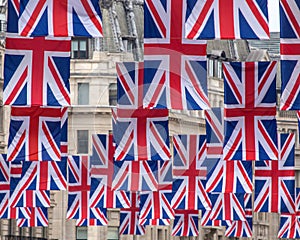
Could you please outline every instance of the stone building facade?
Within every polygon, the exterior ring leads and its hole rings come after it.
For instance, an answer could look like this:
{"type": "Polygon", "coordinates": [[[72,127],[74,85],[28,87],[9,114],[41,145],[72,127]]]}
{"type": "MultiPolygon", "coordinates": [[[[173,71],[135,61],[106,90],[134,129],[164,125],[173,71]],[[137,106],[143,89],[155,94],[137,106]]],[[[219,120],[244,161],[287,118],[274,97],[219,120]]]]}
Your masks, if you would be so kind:
{"type": "MultiPolygon", "coordinates": [[[[69,154],[91,154],[91,135],[95,133],[108,133],[112,130],[111,115],[111,107],[116,106],[116,73],[115,66],[117,62],[136,61],[143,61],[143,0],[100,0],[102,6],[105,38],[101,39],[73,38],[72,45],[71,76],[70,80],[71,98],[72,105],[69,109],[69,154]]],[[[189,239],[218,240],[225,239],[223,228],[201,228],[199,237],[192,238],[185,238],[171,237],[171,229],[167,227],[147,227],[146,236],[119,236],[118,232],[119,220],[119,210],[108,210],[109,225],[105,227],[75,227],[75,220],[66,220],[67,198],[67,192],[51,192],[51,207],[49,211],[49,228],[17,228],[14,220],[0,220],[0,240],[17,239],[57,239],[62,240],[87,239],[91,240],[106,239],[113,240],[117,239],[128,240],[168,240],[189,239]]],[[[212,107],[223,107],[224,103],[223,81],[221,67],[223,61],[263,61],[270,60],[270,55],[265,51],[253,52],[256,50],[246,41],[209,41],[207,52],[208,59],[207,66],[209,99],[212,107]]],[[[205,123],[203,111],[180,111],[170,110],[169,117],[170,135],[179,134],[205,134],[205,123]]],[[[254,227],[253,240],[271,240],[276,238],[278,225],[278,214],[255,213],[253,221],[254,227]]],[[[300,168],[297,124],[295,112],[277,112],[278,132],[295,132],[297,136],[296,162],[297,178],[297,186],[300,186],[300,168]]],[[[9,107],[0,107],[0,152],[5,154],[8,135],[9,113],[9,107]]],[[[2,90],[3,80],[3,67],[4,45],[0,50],[0,85],[2,90]]],[[[2,103],[2,94],[0,94],[0,103],[2,103]]],[[[1,13],[5,14],[2,8],[1,13]]]]}

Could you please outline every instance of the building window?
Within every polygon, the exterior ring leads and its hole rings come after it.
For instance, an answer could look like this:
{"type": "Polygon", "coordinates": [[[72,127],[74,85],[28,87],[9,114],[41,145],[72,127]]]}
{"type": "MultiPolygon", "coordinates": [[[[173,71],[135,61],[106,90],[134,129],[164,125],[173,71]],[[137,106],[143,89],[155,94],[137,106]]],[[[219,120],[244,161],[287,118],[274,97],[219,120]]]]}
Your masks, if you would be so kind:
{"type": "Polygon", "coordinates": [[[48,227],[43,227],[42,230],[42,234],[43,238],[47,239],[48,237],[48,227]]]}
{"type": "Polygon", "coordinates": [[[80,154],[87,154],[88,152],[88,138],[89,134],[88,130],[77,130],[77,153],[80,154]]]}
{"type": "Polygon", "coordinates": [[[299,188],[300,186],[300,171],[299,170],[295,170],[295,175],[296,179],[295,177],[296,181],[296,187],[299,188]]]}
{"type": "Polygon", "coordinates": [[[116,106],[117,104],[117,84],[115,83],[111,83],[109,86],[109,105],[112,106],[116,106]]]}
{"type": "Polygon", "coordinates": [[[208,62],[208,75],[211,77],[213,77],[213,69],[214,63],[213,65],[214,61],[215,60],[209,59],[208,62]]]}
{"type": "Polygon", "coordinates": [[[258,215],[258,221],[260,222],[264,222],[265,220],[265,214],[263,212],[259,212],[258,215]]]}
{"type": "Polygon", "coordinates": [[[223,107],[223,101],[221,99],[219,102],[219,107],[223,107]]]}
{"type": "Polygon", "coordinates": [[[17,220],[12,219],[8,219],[8,235],[13,236],[16,234],[16,223],[15,221],[17,220]]]}
{"type": "Polygon", "coordinates": [[[108,227],[107,234],[107,240],[119,240],[119,231],[118,227],[108,227]]]}
{"type": "Polygon", "coordinates": [[[158,239],[165,240],[163,232],[163,229],[158,229],[158,239]]]}
{"type": "Polygon", "coordinates": [[[88,57],[88,38],[74,38],[72,39],[71,52],[71,58],[76,59],[87,59],[88,57]]]}
{"type": "Polygon", "coordinates": [[[155,239],[154,234],[154,230],[151,226],[151,239],[155,239]]]}
{"type": "Polygon", "coordinates": [[[209,59],[208,62],[208,76],[217,78],[221,79],[222,77],[222,62],[218,60],[214,59],[209,59]]]}
{"type": "Polygon", "coordinates": [[[26,235],[26,230],[28,230],[28,229],[20,227],[19,230],[19,235],[21,238],[21,240],[23,236],[24,237],[27,235],[28,236],[28,235],[27,233],[26,235]]]}
{"type": "Polygon", "coordinates": [[[87,227],[76,227],[76,240],[87,240],[88,238],[88,231],[87,227]]]}
{"type": "Polygon", "coordinates": [[[89,83],[78,83],[78,105],[88,105],[89,103],[89,83]]]}
{"type": "Polygon", "coordinates": [[[294,133],[292,134],[296,135],[297,129],[288,129],[288,133],[294,133]]]}
{"type": "Polygon", "coordinates": [[[124,50],[127,52],[131,52],[132,54],[135,50],[136,49],[135,38],[126,37],[122,37],[122,43],[123,41],[124,50]]]}
{"type": "Polygon", "coordinates": [[[170,235],[169,235],[167,230],[165,230],[165,240],[168,240],[170,235]]]}
{"type": "Polygon", "coordinates": [[[214,62],[214,77],[219,78],[219,79],[222,78],[222,63],[220,61],[216,60],[214,62]]]}
{"type": "Polygon", "coordinates": [[[280,106],[281,92],[281,90],[277,89],[276,92],[276,106],[280,106]]]}

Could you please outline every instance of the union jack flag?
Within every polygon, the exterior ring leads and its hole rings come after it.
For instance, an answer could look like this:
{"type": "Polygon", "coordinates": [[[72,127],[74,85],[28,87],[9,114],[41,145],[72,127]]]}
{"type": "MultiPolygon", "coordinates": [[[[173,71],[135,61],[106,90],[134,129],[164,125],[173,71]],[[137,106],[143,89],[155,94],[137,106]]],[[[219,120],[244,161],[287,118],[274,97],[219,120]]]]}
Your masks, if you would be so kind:
{"type": "Polygon", "coordinates": [[[20,0],[20,15],[18,25],[20,36],[79,36],[98,37],[103,37],[102,18],[98,0],[64,0],[60,1],[52,0],[41,1],[35,0],[31,1],[25,0],[20,0]]]}
{"type": "Polygon", "coordinates": [[[254,212],[270,212],[295,213],[295,204],[294,200],[295,194],[295,182],[294,159],[295,137],[293,133],[288,134],[280,134],[278,148],[279,160],[273,161],[255,161],[255,191],[254,212]]]}
{"type": "Polygon", "coordinates": [[[107,186],[102,183],[98,180],[100,179],[94,178],[92,176],[91,181],[90,202],[90,207],[93,208],[129,208],[130,206],[129,192],[123,191],[119,191],[107,190],[107,186]],[[111,199],[111,202],[109,202],[109,199],[111,199]]]}
{"type": "Polygon", "coordinates": [[[207,167],[207,172],[209,173],[213,170],[215,166],[222,157],[223,150],[224,136],[224,109],[222,108],[211,108],[213,109],[205,110],[206,132],[207,144],[207,160],[203,161],[203,165],[207,167]]]}
{"type": "MultiPolygon", "coordinates": [[[[105,226],[109,223],[108,222],[107,220],[106,217],[104,218],[103,219],[106,219],[106,223],[105,221],[104,224],[101,218],[101,220],[97,219],[78,219],[76,220],[76,224],[77,228],[79,226],[105,226]]],[[[106,209],[102,209],[101,211],[106,211],[106,209]]]]}
{"type": "Polygon", "coordinates": [[[88,210],[88,214],[90,214],[89,219],[97,219],[103,226],[108,225],[108,221],[106,213],[106,209],[104,208],[90,208],[89,206],[90,210],[89,212],[88,210]]]}
{"type": "Polygon", "coordinates": [[[14,170],[15,172],[17,168],[21,169],[19,174],[11,174],[10,185],[10,194],[9,205],[13,207],[34,207],[39,206],[50,207],[50,192],[45,190],[66,190],[66,163],[64,162],[46,161],[48,162],[25,162],[19,167],[15,164],[11,163],[11,166],[16,165],[14,170]]]}
{"type": "Polygon", "coordinates": [[[89,171],[90,164],[89,161],[89,156],[81,155],[83,156],[69,156],[68,159],[68,202],[67,219],[89,219],[89,211],[90,211],[89,207],[90,185],[91,185],[89,171]]]}
{"type": "MultiPolygon", "coordinates": [[[[47,175],[51,181],[53,181],[52,174],[47,174],[48,166],[44,165],[51,162],[44,162],[43,167],[36,167],[37,164],[40,164],[40,162],[34,162],[32,167],[30,163],[18,164],[10,163],[10,186],[9,201],[6,207],[50,207],[50,191],[43,190],[44,187],[48,185],[44,183],[44,181],[48,182],[47,175]]],[[[66,185],[65,181],[64,179],[65,187],[66,185]]]]}
{"type": "Polygon", "coordinates": [[[300,238],[300,192],[300,188],[296,188],[296,202],[295,200],[296,209],[295,213],[284,213],[280,215],[280,225],[278,233],[278,238],[300,238]]]}
{"type": "Polygon", "coordinates": [[[105,184],[109,184],[110,181],[108,179],[104,179],[104,175],[105,176],[110,174],[103,171],[96,171],[99,169],[105,169],[105,170],[110,172],[111,163],[113,166],[114,155],[115,149],[112,134],[92,134],[92,154],[90,158],[91,170],[91,175],[92,177],[96,176],[96,177],[100,176],[102,177],[105,184]]]}
{"type": "Polygon", "coordinates": [[[18,33],[18,23],[20,7],[20,0],[8,0],[7,3],[8,8],[7,11],[7,33],[18,33]]]}
{"type": "MultiPolygon", "coordinates": [[[[30,219],[32,215],[32,210],[36,209],[34,208],[36,207],[18,207],[16,208],[12,208],[15,213],[17,213],[14,215],[19,217],[17,218],[15,219],[30,219]]],[[[45,206],[44,208],[46,209],[45,206]]]]}
{"type": "Polygon", "coordinates": [[[60,145],[61,137],[61,108],[55,108],[32,106],[34,107],[11,107],[11,119],[10,123],[7,156],[8,161],[38,161],[49,160],[60,161],[61,159],[60,145]]]}
{"type": "Polygon", "coordinates": [[[6,38],[6,45],[4,67],[4,89],[3,96],[5,105],[12,105],[65,106],[70,106],[70,101],[69,79],[70,75],[70,53],[71,43],[70,38],[57,38],[43,37],[27,38],[21,37],[15,34],[9,34],[6,38]]]}
{"type": "Polygon", "coordinates": [[[43,207],[30,207],[26,208],[26,210],[28,213],[29,214],[29,218],[27,219],[23,218],[21,219],[17,219],[17,226],[20,227],[37,227],[41,226],[46,227],[48,226],[48,209],[43,207]]]}
{"type": "Polygon", "coordinates": [[[206,189],[207,192],[216,193],[252,193],[253,189],[252,178],[252,162],[248,161],[228,161],[220,160],[214,170],[207,176],[206,189]]]}
{"type": "Polygon", "coordinates": [[[117,109],[113,114],[113,136],[116,146],[114,157],[116,161],[127,160],[133,161],[136,160],[170,160],[169,136],[168,119],[168,109],[117,109]]]}
{"type": "Polygon", "coordinates": [[[113,191],[112,186],[114,170],[114,159],[113,157],[115,149],[113,142],[112,134],[107,135],[103,134],[92,134],[92,155],[90,158],[91,170],[90,168],[91,180],[91,189],[90,206],[93,208],[97,207],[114,208],[128,208],[130,205],[130,201],[126,192],[122,191],[113,191]]]}
{"type": "MultiPolygon", "coordinates": [[[[106,186],[100,183],[99,179],[91,178],[91,189],[89,193],[89,207],[92,208],[98,208],[102,209],[105,207],[106,201],[105,203],[106,195],[106,186]],[[92,189],[93,187],[93,191],[92,189]]],[[[114,202],[110,204],[114,206],[114,202]]],[[[84,220],[83,218],[82,220],[84,220]]]]}
{"type": "Polygon", "coordinates": [[[17,163],[11,162],[9,166],[10,176],[10,185],[12,185],[12,179],[15,178],[21,178],[22,174],[22,170],[23,162],[17,163]]]}
{"type": "Polygon", "coordinates": [[[226,229],[225,234],[226,237],[245,237],[249,238],[252,237],[252,227],[253,223],[252,216],[252,212],[250,211],[245,211],[246,221],[229,221],[229,224],[226,229]]]}
{"type": "Polygon", "coordinates": [[[299,2],[296,0],[280,0],[280,34],[281,38],[299,39],[300,37],[300,17],[299,13],[300,9],[299,2]]]}
{"type": "Polygon", "coordinates": [[[300,92],[299,94],[300,88],[299,89],[300,81],[300,39],[295,39],[281,38],[280,42],[281,64],[281,89],[280,110],[300,110],[300,92]]]}
{"type": "Polygon", "coordinates": [[[141,225],[144,219],[174,219],[174,211],[171,206],[172,194],[172,161],[159,161],[158,174],[158,187],[157,191],[145,192],[140,193],[140,223],[141,225]]]}
{"type": "Polygon", "coordinates": [[[231,221],[227,220],[226,223],[227,225],[225,233],[225,236],[230,237],[252,237],[253,214],[252,213],[252,194],[245,194],[244,198],[245,200],[245,213],[246,221],[231,221]]]}
{"type": "Polygon", "coordinates": [[[9,218],[10,214],[9,199],[9,191],[0,191],[0,219],[5,219],[9,218]]]}
{"type": "Polygon", "coordinates": [[[117,76],[117,107],[124,109],[134,109],[143,108],[143,92],[144,70],[144,62],[123,62],[116,64],[117,76]]]}
{"type": "Polygon", "coordinates": [[[209,195],[212,203],[211,218],[213,220],[231,220],[231,221],[235,220],[246,221],[246,217],[244,207],[244,195],[246,194],[236,193],[226,193],[214,194],[214,193],[209,195]]]}
{"type": "Polygon", "coordinates": [[[130,208],[130,192],[126,191],[114,191],[115,196],[114,200],[115,199],[114,207],[117,208],[130,208]]]}
{"type": "Polygon", "coordinates": [[[183,0],[174,0],[160,1],[146,0],[144,6],[144,26],[145,31],[144,35],[144,56],[145,60],[144,65],[144,107],[149,108],[186,109],[202,110],[200,109],[208,109],[210,106],[207,95],[206,56],[206,41],[197,41],[184,39],[183,35],[184,27],[184,17],[185,13],[183,0]]]}
{"type": "Polygon", "coordinates": [[[0,218],[2,219],[4,218],[8,218],[9,204],[8,206],[9,202],[9,191],[5,191],[3,190],[1,191],[0,192],[0,218]]]}
{"type": "Polygon", "coordinates": [[[142,219],[144,220],[139,220],[139,224],[143,226],[169,226],[170,224],[170,219],[142,219]]]}
{"type": "Polygon", "coordinates": [[[9,162],[6,161],[6,155],[4,154],[0,154],[0,218],[2,218],[5,216],[8,206],[10,191],[10,169],[9,162]]]}
{"type": "Polygon", "coordinates": [[[7,206],[7,210],[3,218],[8,219],[30,219],[30,211],[29,207],[17,207],[15,208],[7,206]]]}
{"type": "Polygon", "coordinates": [[[90,198],[91,181],[90,174],[90,160],[89,156],[84,155],[80,156],[69,156],[68,159],[68,202],[67,219],[79,219],[78,224],[81,220],[88,219],[97,219],[101,221],[102,225],[107,225],[106,210],[103,208],[95,207],[91,207],[90,198]]]}
{"type": "Polygon", "coordinates": [[[300,238],[300,214],[298,211],[297,213],[291,214],[285,213],[280,215],[280,224],[278,234],[278,238],[298,239],[300,238]]]}
{"type": "Polygon", "coordinates": [[[281,25],[280,32],[280,43],[281,65],[281,95],[280,110],[300,110],[300,96],[299,92],[300,78],[300,39],[300,13],[299,15],[300,7],[298,1],[294,0],[280,0],[280,21],[281,25]]]}
{"type": "MultiPolygon", "coordinates": [[[[114,170],[114,161],[113,157],[115,148],[114,148],[112,135],[96,134],[92,134],[92,156],[90,157],[91,165],[91,169],[90,171],[92,184],[91,187],[91,194],[92,198],[96,197],[97,202],[103,198],[103,203],[105,208],[112,208],[116,207],[115,204],[115,195],[113,190],[112,192],[112,186],[114,170]]],[[[95,203],[91,204],[95,206],[95,203]]]]}
{"type": "Polygon", "coordinates": [[[68,150],[68,108],[66,107],[62,107],[62,111],[61,128],[61,135],[60,148],[62,160],[64,159],[65,162],[67,162],[68,150]]]}
{"type": "Polygon", "coordinates": [[[206,168],[201,166],[202,162],[206,159],[206,139],[204,135],[174,135],[173,138],[174,147],[173,168],[173,175],[174,179],[173,186],[173,194],[172,205],[174,209],[183,209],[190,210],[205,209],[209,210],[211,207],[211,203],[208,195],[205,190],[206,176],[206,168]]]}
{"type": "Polygon", "coordinates": [[[225,136],[223,154],[225,160],[274,160],[278,159],[277,150],[277,136],[276,131],[277,127],[275,118],[276,112],[276,84],[277,62],[246,62],[242,63],[234,62],[229,63],[223,63],[223,71],[225,79],[224,83],[225,101],[225,136]]]}
{"type": "Polygon", "coordinates": [[[87,218],[82,218],[76,219],[76,226],[104,226],[108,225],[107,212],[106,208],[94,208],[90,207],[90,210],[87,210],[87,218]]]}
{"type": "Polygon", "coordinates": [[[158,161],[120,161],[118,162],[114,162],[114,175],[112,185],[112,190],[119,190],[136,192],[137,191],[157,191],[158,187],[158,161]]]}
{"type": "Polygon", "coordinates": [[[9,206],[12,207],[50,207],[50,191],[42,190],[23,190],[20,194],[19,192],[15,192],[19,190],[14,190],[16,191],[11,191],[11,196],[9,200],[9,206]],[[18,196],[16,198],[15,194],[16,195],[18,196]]]}
{"type": "Polygon", "coordinates": [[[122,160],[169,160],[170,156],[168,132],[168,110],[155,110],[143,109],[143,81],[144,77],[143,70],[143,63],[127,62],[129,63],[117,63],[118,83],[118,109],[114,112],[113,116],[115,116],[113,127],[114,140],[116,144],[115,158],[117,161],[122,160]]]}
{"type": "Polygon", "coordinates": [[[68,161],[64,160],[59,162],[54,161],[32,162],[22,162],[22,172],[21,177],[17,176],[11,176],[11,188],[15,193],[10,197],[18,197],[19,193],[23,192],[25,190],[66,190],[67,185],[66,178],[66,172],[67,162],[68,161]]]}
{"type": "Polygon", "coordinates": [[[268,17],[267,0],[234,1],[218,0],[187,0],[185,30],[185,37],[189,39],[269,39],[269,28],[268,17]]]}
{"type": "Polygon", "coordinates": [[[139,195],[140,194],[131,192],[130,197],[131,207],[127,209],[121,209],[120,212],[120,222],[119,233],[125,235],[130,235],[128,234],[137,235],[144,235],[145,233],[145,227],[139,224],[139,195]]]}
{"type": "Polygon", "coordinates": [[[218,227],[225,226],[227,225],[223,222],[225,221],[214,219],[216,220],[211,220],[212,214],[215,213],[210,210],[202,210],[201,222],[201,226],[209,226],[218,227]]]}
{"type": "Polygon", "coordinates": [[[198,224],[199,218],[199,214],[197,210],[175,210],[175,217],[172,230],[172,236],[198,236],[199,234],[198,224]]]}

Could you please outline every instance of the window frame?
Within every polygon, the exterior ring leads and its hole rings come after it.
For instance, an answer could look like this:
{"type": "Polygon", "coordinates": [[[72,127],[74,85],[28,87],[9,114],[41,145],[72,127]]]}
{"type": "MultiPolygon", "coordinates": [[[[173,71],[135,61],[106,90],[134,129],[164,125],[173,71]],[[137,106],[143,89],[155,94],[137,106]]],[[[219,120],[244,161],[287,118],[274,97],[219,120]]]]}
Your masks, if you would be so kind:
{"type": "Polygon", "coordinates": [[[80,154],[88,154],[89,152],[89,130],[84,129],[81,129],[77,130],[77,153],[80,154]],[[86,133],[86,139],[82,139],[82,134],[81,136],[80,132],[82,133],[86,133]],[[83,150],[82,143],[84,142],[86,142],[86,146],[85,146],[83,151],[82,148],[83,150]],[[84,151],[85,150],[87,151],[84,151]]]}
{"type": "Polygon", "coordinates": [[[71,40],[71,58],[74,59],[89,59],[89,39],[85,37],[73,37],[71,40]],[[81,43],[83,43],[84,41],[86,50],[81,50],[81,43]],[[77,45],[77,50],[76,52],[73,48],[74,45],[77,45]],[[84,55],[81,55],[81,53],[84,53],[84,55]]]}
{"type": "Polygon", "coordinates": [[[77,226],[76,229],[76,240],[88,240],[88,227],[84,226],[77,226]],[[79,237],[78,234],[78,230],[80,229],[87,231],[86,232],[86,238],[77,238],[79,237]]]}
{"type": "Polygon", "coordinates": [[[77,104],[80,105],[89,105],[90,101],[89,97],[90,95],[90,86],[89,82],[78,82],[77,85],[77,104]],[[82,98],[81,95],[85,94],[83,93],[79,93],[81,92],[80,89],[81,89],[80,85],[83,86],[83,85],[87,86],[87,96],[86,98],[82,98]]]}
{"type": "Polygon", "coordinates": [[[109,86],[109,106],[117,106],[117,83],[110,83],[109,86]]]}

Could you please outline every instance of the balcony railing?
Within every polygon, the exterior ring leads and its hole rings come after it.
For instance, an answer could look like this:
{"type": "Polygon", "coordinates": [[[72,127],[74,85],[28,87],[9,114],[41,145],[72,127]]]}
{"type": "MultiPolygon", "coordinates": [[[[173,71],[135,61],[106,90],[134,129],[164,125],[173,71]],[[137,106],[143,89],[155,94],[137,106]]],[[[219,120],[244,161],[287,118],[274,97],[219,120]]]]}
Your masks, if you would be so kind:
{"type": "Polygon", "coordinates": [[[296,111],[278,111],[278,117],[283,118],[288,118],[297,120],[296,119],[296,111]]]}

